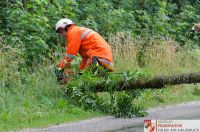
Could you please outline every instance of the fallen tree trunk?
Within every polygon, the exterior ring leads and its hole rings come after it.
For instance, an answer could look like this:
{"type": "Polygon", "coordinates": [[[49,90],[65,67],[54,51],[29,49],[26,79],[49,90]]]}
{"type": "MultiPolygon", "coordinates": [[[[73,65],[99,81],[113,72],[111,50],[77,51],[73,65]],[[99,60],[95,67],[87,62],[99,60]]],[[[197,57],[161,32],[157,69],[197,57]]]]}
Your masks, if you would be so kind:
{"type": "MultiPolygon", "coordinates": [[[[117,87],[113,90],[119,91],[123,90],[140,89],[149,89],[149,88],[153,89],[157,89],[165,87],[167,85],[172,85],[185,84],[200,83],[200,72],[196,72],[198,73],[186,73],[177,75],[169,76],[163,76],[155,77],[151,79],[142,80],[142,79],[137,80],[123,81],[117,82],[117,87]]],[[[105,82],[100,82],[102,83],[98,83],[93,87],[95,92],[99,92],[108,91],[108,89],[106,87],[105,82]]]]}

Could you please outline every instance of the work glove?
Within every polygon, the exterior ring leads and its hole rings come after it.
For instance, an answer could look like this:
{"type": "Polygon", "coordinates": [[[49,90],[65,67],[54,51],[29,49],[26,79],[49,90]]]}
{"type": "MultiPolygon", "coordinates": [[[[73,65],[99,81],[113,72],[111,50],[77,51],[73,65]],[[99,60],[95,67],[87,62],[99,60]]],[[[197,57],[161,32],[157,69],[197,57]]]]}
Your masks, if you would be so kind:
{"type": "Polygon", "coordinates": [[[200,23],[196,23],[198,24],[194,24],[194,26],[192,28],[193,31],[200,32],[200,23]]]}
{"type": "Polygon", "coordinates": [[[75,74],[71,69],[63,70],[65,69],[56,68],[55,70],[55,74],[57,78],[57,82],[59,82],[61,84],[65,84],[72,80],[73,77],[71,76],[75,76],[75,74]]]}
{"type": "Polygon", "coordinates": [[[194,24],[189,33],[189,35],[190,39],[194,39],[195,35],[195,34],[200,32],[200,23],[196,23],[198,24],[194,24]]]}
{"type": "Polygon", "coordinates": [[[190,30],[189,35],[190,39],[193,39],[195,35],[195,31],[194,30],[190,30]]]}
{"type": "Polygon", "coordinates": [[[57,78],[58,83],[59,82],[65,78],[64,69],[59,68],[55,68],[54,72],[57,78]]]}

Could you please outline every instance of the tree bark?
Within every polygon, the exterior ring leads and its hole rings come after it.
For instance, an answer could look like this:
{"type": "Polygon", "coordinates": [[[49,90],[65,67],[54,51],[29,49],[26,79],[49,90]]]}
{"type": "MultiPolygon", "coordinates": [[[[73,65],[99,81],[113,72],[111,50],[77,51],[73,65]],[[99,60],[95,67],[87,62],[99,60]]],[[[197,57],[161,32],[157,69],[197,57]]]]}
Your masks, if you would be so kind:
{"type": "MultiPolygon", "coordinates": [[[[163,76],[155,77],[151,79],[147,79],[145,80],[141,79],[137,80],[123,81],[117,82],[117,86],[114,90],[118,91],[125,90],[142,89],[159,89],[165,87],[167,85],[174,85],[185,84],[200,83],[200,72],[196,72],[198,73],[185,73],[177,75],[169,76],[163,76]]],[[[105,82],[102,82],[97,84],[93,87],[95,92],[99,92],[108,91],[106,88],[105,82]]]]}

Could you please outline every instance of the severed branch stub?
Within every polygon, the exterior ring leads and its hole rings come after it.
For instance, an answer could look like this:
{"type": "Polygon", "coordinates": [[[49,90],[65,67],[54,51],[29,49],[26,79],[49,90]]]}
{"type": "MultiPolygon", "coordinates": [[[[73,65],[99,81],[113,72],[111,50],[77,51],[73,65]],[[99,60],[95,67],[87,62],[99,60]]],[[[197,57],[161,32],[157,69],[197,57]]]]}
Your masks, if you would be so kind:
{"type": "MultiPolygon", "coordinates": [[[[145,79],[131,80],[127,82],[128,81],[119,81],[116,86],[115,91],[127,90],[138,89],[159,89],[164,87],[167,85],[174,85],[185,84],[200,83],[200,72],[196,72],[198,73],[185,73],[176,75],[166,76],[160,76],[149,79],[143,80],[145,79]]],[[[101,82],[94,85],[93,88],[94,92],[99,92],[108,91],[108,89],[106,87],[105,82],[101,82]]]]}

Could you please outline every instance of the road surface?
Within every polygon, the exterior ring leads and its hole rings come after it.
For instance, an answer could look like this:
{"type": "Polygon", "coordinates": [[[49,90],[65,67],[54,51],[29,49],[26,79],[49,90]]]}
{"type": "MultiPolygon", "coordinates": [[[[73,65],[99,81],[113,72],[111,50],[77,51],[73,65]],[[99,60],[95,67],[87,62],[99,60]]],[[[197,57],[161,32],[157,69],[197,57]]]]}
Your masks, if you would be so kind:
{"type": "Polygon", "coordinates": [[[192,119],[199,119],[200,121],[200,101],[193,101],[195,102],[184,103],[176,105],[172,105],[163,107],[152,108],[146,111],[150,114],[146,117],[140,118],[131,118],[127,119],[119,118],[115,118],[111,116],[109,117],[95,118],[77,122],[72,123],[68,123],[55,126],[50,126],[46,128],[36,129],[27,129],[19,131],[21,132],[143,132],[144,128],[143,124],[145,118],[146,119],[187,119],[185,120],[192,119]]]}

